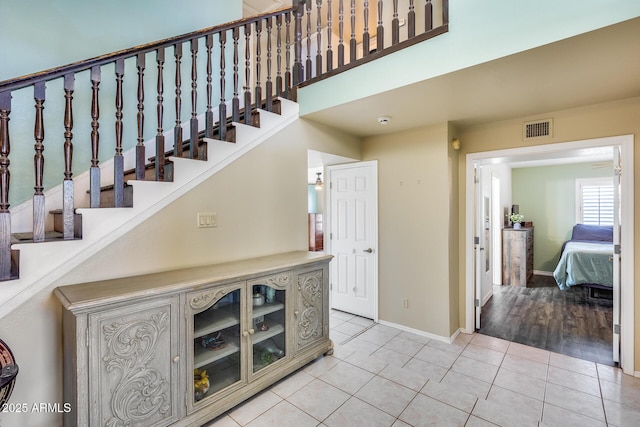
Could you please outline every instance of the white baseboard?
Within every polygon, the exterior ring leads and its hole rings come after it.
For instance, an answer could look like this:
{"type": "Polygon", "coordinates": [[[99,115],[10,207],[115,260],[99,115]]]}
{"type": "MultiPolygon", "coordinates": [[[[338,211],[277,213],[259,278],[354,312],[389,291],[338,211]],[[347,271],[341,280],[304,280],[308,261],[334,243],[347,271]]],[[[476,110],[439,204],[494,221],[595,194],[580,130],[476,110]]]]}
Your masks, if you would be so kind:
{"type": "Polygon", "coordinates": [[[489,300],[493,295],[493,286],[489,291],[483,298],[482,302],[482,306],[484,306],[489,300]]]}
{"type": "Polygon", "coordinates": [[[553,276],[553,272],[537,270],[534,270],[533,273],[534,275],[547,276],[553,276]]]}
{"type": "Polygon", "coordinates": [[[436,340],[450,344],[454,341],[457,336],[462,332],[467,333],[460,328],[453,333],[450,337],[441,336],[427,332],[391,322],[380,320],[379,319],[378,323],[387,326],[402,330],[408,332],[421,336],[436,340]]]}

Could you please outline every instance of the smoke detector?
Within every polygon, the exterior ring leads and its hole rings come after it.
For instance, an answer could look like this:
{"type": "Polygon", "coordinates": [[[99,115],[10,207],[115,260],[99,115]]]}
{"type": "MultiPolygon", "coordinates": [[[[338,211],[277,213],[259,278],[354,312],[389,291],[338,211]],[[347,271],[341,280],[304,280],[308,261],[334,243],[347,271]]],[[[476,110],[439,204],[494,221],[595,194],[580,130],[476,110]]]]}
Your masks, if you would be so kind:
{"type": "Polygon", "coordinates": [[[377,118],[378,123],[382,125],[386,125],[390,123],[391,119],[391,117],[389,116],[381,116],[377,118]]]}

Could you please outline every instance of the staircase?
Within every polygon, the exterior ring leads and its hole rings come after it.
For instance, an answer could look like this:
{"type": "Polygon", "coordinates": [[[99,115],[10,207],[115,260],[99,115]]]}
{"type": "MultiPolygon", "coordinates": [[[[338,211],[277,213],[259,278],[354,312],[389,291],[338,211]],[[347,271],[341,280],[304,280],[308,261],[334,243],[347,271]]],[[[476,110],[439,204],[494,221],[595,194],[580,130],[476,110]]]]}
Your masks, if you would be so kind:
{"type": "Polygon", "coordinates": [[[448,32],[448,0],[410,2],[401,12],[397,1],[358,2],[342,0],[330,1],[308,1],[294,1],[294,7],[158,41],[26,76],[0,82],[0,282],[0,318],[75,267],[298,118],[297,88],[436,36],[448,32]],[[45,129],[61,124],[44,123],[43,107],[58,100],[64,129],[64,182],[45,191],[44,168],[45,129]],[[91,102],[90,121],[82,125],[91,129],[91,164],[76,176],[72,171],[84,168],[73,164],[74,130],[74,98],[81,90],[91,102]],[[33,198],[9,210],[9,179],[35,181],[33,198]],[[32,146],[23,142],[35,140],[32,171],[12,168],[10,136],[19,142],[14,148],[32,146]],[[100,129],[105,123],[116,128],[113,158],[100,163],[100,129]],[[32,109],[33,135],[9,132],[12,110],[21,113],[32,109]],[[135,111],[124,120],[124,75],[137,83],[135,111]],[[115,118],[100,116],[100,104],[106,96],[115,108],[115,118]],[[100,83],[113,77],[102,70],[115,70],[115,90],[103,93],[100,83]],[[146,136],[144,123],[151,115],[158,132],[152,137],[146,136]],[[144,72],[153,66],[158,72],[153,91],[144,72]],[[33,90],[31,105],[16,105],[14,98],[24,102],[23,91],[33,90]],[[81,73],[90,75],[90,87],[81,87],[75,77],[81,73]],[[165,64],[170,61],[175,64],[174,74],[165,76],[165,64]],[[49,94],[46,85],[55,86],[58,81],[62,92],[49,94]],[[155,101],[145,116],[145,94],[155,101]],[[368,22],[377,23],[374,36],[370,35],[368,22]],[[406,21],[406,34],[400,34],[400,21],[406,21]],[[173,125],[165,131],[169,109],[173,125]],[[204,111],[198,104],[198,98],[207,100],[204,111]],[[204,69],[198,68],[202,55],[206,57],[204,69]],[[126,146],[126,141],[136,141],[135,146],[126,146]],[[416,22],[423,22],[423,30],[416,27],[416,22]],[[385,37],[384,25],[391,29],[385,37]],[[383,13],[384,6],[394,13],[383,13]]]}
{"type": "Polygon", "coordinates": [[[206,160],[197,160],[179,157],[168,157],[173,164],[173,181],[160,182],[131,180],[127,181],[132,190],[132,208],[103,208],[99,209],[85,208],[77,209],[77,214],[82,216],[83,233],[81,239],[67,240],[50,240],[40,243],[15,243],[12,247],[20,252],[20,278],[2,283],[2,294],[0,302],[0,318],[78,265],[158,212],[176,199],[207,179],[282,129],[294,122],[298,117],[298,105],[292,101],[281,99],[281,115],[259,110],[260,120],[260,128],[233,122],[236,134],[236,143],[207,138],[203,138],[206,143],[206,160]]]}

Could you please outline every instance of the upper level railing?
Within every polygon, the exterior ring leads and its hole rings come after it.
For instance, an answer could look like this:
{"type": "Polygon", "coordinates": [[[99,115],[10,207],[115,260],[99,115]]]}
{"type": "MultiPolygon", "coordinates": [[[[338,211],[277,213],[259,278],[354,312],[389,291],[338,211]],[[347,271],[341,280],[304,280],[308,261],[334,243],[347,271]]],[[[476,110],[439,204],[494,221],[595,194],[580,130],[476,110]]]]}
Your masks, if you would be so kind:
{"type": "Polygon", "coordinates": [[[74,239],[74,209],[79,206],[100,207],[100,185],[113,183],[115,207],[124,206],[124,152],[135,147],[135,178],[144,181],[149,154],[155,155],[154,180],[165,180],[165,150],[173,150],[174,155],[183,156],[183,147],[191,158],[198,158],[198,139],[202,136],[228,140],[227,125],[228,120],[251,124],[252,111],[257,109],[276,110],[278,96],[295,100],[297,87],[348,69],[448,30],[448,0],[357,0],[295,0],[293,7],[205,29],[0,82],[0,281],[11,277],[11,222],[10,203],[22,203],[30,198],[33,205],[32,241],[45,241],[46,189],[62,184],[63,235],[65,239],[74,239]],[[89,170],[89,194],[86,203],[74,199],[74,173],[89,170]],[[21,151],[33,142],[33,164],[10,164],[11,141],[17,141],[21,151]],[[10,197],[10,174],[20,180],[33,180],[34,195],[20,194],[10,197]],[[101,155],[105,138],[109,142],[113,166],[113,177],[101,176],[101,155]],[[63,160],[59,171],[45,171],[45,144],[48,150],[58,150],[63,160]],[[74,144],[90,144],[90,161],[83,165],[73,164],[74,144]],[[20,115],[20,124],[32,122],[31,129],[9,126],[12,112],[20,115]],[[149,91],[153,93],[154,118],[150,121],[146,112],[149,91]],[[79,143],[73,134],[77,129],[88,134],[79,143]],[[84,100],[79,111],[75,111],[74,97],[84,100]],[[44,135],[61,133],[50,141],[44,135]],[[44,115],[45,102],[52,114],[44,115]],[[107,118],[101,111],[110,111],[107,118]]]}

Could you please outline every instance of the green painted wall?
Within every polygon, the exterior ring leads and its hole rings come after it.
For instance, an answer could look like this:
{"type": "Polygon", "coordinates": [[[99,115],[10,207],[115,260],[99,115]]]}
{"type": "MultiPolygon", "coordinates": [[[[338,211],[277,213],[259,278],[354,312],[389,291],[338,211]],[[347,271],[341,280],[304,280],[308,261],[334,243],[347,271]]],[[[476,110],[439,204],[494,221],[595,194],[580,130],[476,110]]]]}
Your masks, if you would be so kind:
{"type": "Polygon", "coordinates": [[[560,253],[560,249],[563,242],[570,238],[572,228],[576,222],[576,197],[575,179],[580,178],[605,177],[614,175],[612,165],[606,167],[601,163],[578,163],[564,165],[524,168],[513,168],[512,173],[512,198],[513,204],[519,204],[521,213],[525,215],[525,221],[532,221],[535,227],[534,236],[534,270],[551,272],[555,269],[560,253]]]}
{"type": "MultiPolygon", "coordinates": [[[[242,2],[238,0],[188,0],[179,4],[170,0],[113,0],[109,1],[87,0],[25,0],[13,2],[0,0],[0,81],[94,57],[116,51],[232,21],[242,18],[242,2]]],[[[10,126],[11,155],[11,174],[10,203],[13,208],[33,195],[34,120],[33,91],[28,89],[13,92],[10,126]]],[[[47,83],[44,117],[45,133],[45,170],[44,174],[45,192],[62,182],[64,167],[63,147],[64,139],[64,95],[62,80],[47,83]]],[[[73,103],[73,172],[75,176],[87,170],[91,160],[90,131],[91,82],[87,72],[76,75],[73,103]]],[[[113,157],[115,142],[115,75],[113,66],[104,66],[100,88],[100,161],[113,157]]],[[[123,144],[126,151],[137,143],[137,73],[135,59],[126,60],[124,83],[124,109],[123,144]]],[[[144,140],[149,140],[157,133],[156,102],[157,69],[155,52],[146,55],[144,140]]],[[[175,63],[172,48],[166,50],[163,130],[169,131],[175,124],[174,88],[175,63]]],[[[190,77],[191,55],[186,43],[183,47],[182,72],[182,123],[190,118],[190,77]]],[[[198,72],[198,109],[203,112],[206,105],[206,74],[198,72]]],[[[199,71],[205,69],[206,50],[202,42],[198,55],[199,71]]],[[[216,103],[221,97],[215,92],[214,99],[216,103]]],[[[227,56],[233,53],[227,49],[227,56]]]]}

